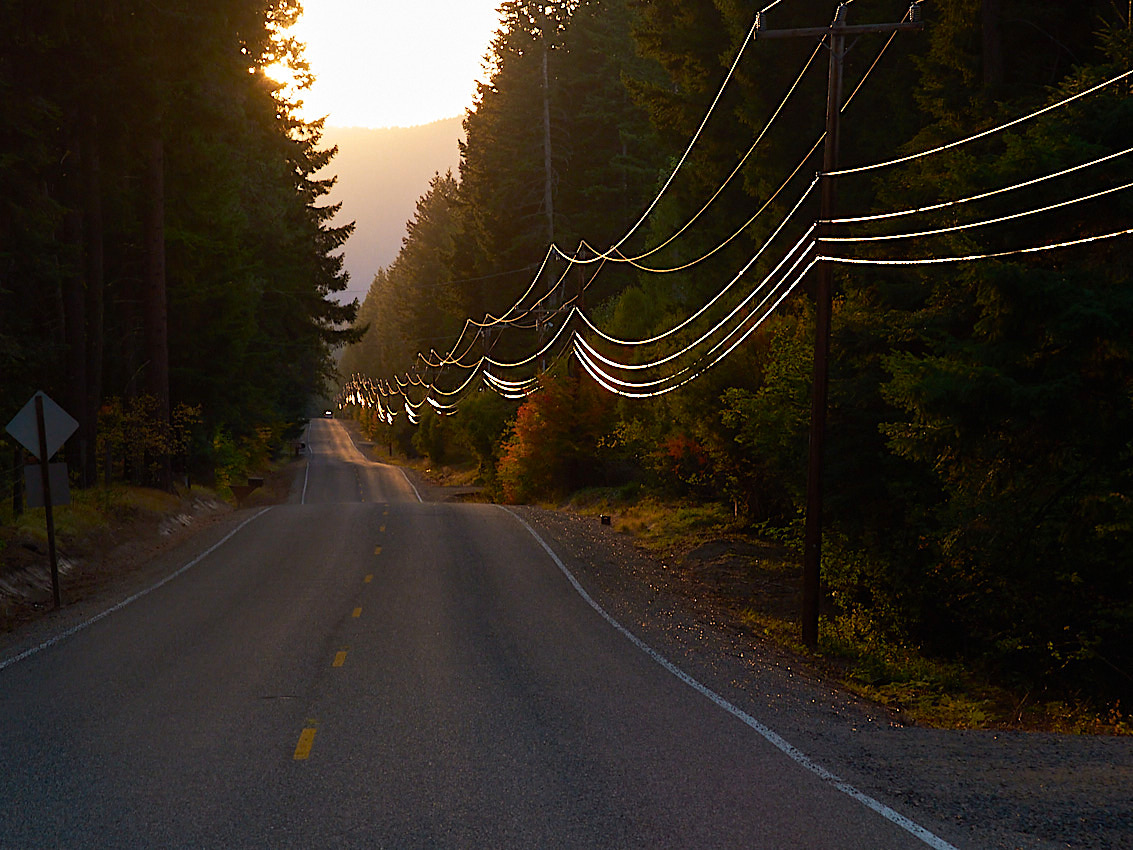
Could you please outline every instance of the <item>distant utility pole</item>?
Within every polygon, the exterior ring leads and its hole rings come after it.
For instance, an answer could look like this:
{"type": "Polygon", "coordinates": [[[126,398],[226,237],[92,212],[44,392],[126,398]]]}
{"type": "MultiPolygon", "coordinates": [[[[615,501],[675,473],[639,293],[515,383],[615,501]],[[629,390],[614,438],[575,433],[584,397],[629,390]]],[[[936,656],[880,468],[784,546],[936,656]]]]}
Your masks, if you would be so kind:
{"type": "MultiPolygon", "coordinates": [[[[822,537],[823,475],[827,406],[833,282],[833,267],[829,261],[819,265],[815,295],[816,309],[806,517],[803,566],[802,639],[807,646],[816,647],[818,636],[822,537]]],[[[830,51],[826,126],[821,193],[820,222],[828,222],[833,218],[836,201],[836,185],[830,174],[838,169],[840,120],[846,36],[923,29],[917,3],[913,3],[905,19],[898,23],[855,25],[846,24],[848,3],[841,3],[837,8],[833,23],[827,27],[768,30],[763,27],[763,12],[757,18],[755,39],[803,37],[808,38],[828,38],[830,51]]],[[[831,225],[822,223],[818,232],[819,237],[827,234],[831,225]]]]}
{"type": "Polygon", "coordinates": [[[551,130],[549,73],[548,67],[549,55],[546,33],[544,32],[542,38],[542,84],[544,177],[544,204],[548,230],[548,242],[553,243],[555,239],[554,214],[554,185],[551,130]]]}

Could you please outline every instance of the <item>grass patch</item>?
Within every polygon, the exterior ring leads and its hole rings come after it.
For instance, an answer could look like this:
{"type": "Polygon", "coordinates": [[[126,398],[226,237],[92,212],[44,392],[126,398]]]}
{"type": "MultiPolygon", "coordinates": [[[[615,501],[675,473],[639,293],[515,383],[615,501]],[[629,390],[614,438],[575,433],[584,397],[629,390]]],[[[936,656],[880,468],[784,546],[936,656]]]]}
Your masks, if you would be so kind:
{"type": "Polygon", "coordinates": [[[478,464],[472,460],[451,464],[437,465],[425,457],[409,458],[396,452],[393,458],[379,452],[374,458],[382,463],[414,470],[432,484],[447,487],[470,487],[482,485],[478,464]]]}
{"type": "MultiPolygon", "coordinates": [[[[71,490],[71,504],[53,507],[53,518],[57,540],[62,544],[85,537],[113,522],[120,522],[141,515],[167,515],[179,510],[183,498],[178,494],[128,485],[117,484],[109,488],[94,488],[87,490],[71,490]]],[[[7,523],[17,534],[28,539],[47,541],[45,508],[26,509],[15,521],[7,523]]],[[[194,486],[192,493],[207,496],[214,494],[205,488],[194,486]]]]}
{"type": "Polygon", "coordinates": [[[801,642],[798,620],[775,615],[754,606],[749,605],[739,611],[739,621],[750,630],[800,654],[806,654],[807,650],[801,642]]]}
{"type": "Polygon", "coordinates": [[[1118,703],[1101,711],[1084,701],[1034,700],[1032,692],[1000,685],[988,674],[974,666],[922,656],[916,648],[893,645],[852,633],[848,619],[822,623],[818,657],[841,668],[841,681],[854,692],[896,711],[909,721],[937,728],[964,729],[1013,729],[1049,731],[1076,734],[1133,734],[1133,721],[1118,703]]]}
{"type": "Polygon", "coordinates": [[[439,486],[454,487],[468,487],[480,484],[480,474],[478,464],[474,461],[456,465],[443,465],[439,466],[423,461],[420,467],[415,466],[429,481],[439,486]]]}
{"type": "Polygon", "coordinates": [[[569,502],[569,507],[581,514],[595,516],[602,514],[611,516],[613,529],[632,535],[647,548],[667,556],[684,548],[692,548],[708,540],[732,533],[737,526],[732,507],[714,503],[695,504],[667,502],[651,496],[640,497],[640,489],[636,484],[621,488],[594,488],[577,493],[569,502]]]}
{"type": "MultiPolygon", "coordinates": [[[[52,507],[56,540],[63,541],[84,536],[109,522],[109,515],[122,503],[122,496],[119,488],[114,488],[110,491],[92,490],[72,490],[70,504],[52,507]]],[[[47,541],[46,514],[45,508],[28,508],[10,524],[20,535],[33,540],[47,541]]]]}
{"type": "Polygon", "coordinates": [[[926,658],[913,647],[891,645],[859,629],[850,617],[822,621],[817,657],[829,661],[841,672],[840,679],[849,689],[898,713],[908,721],[939,728],[978,729],[1006,725],[1007,711],[1012,701],[1008,692],[982,681],[963,665],[926,658]]]}
{"type": "Polygon", "coordinates": [[[356,420],[340,420],[343,425],[352,435],[359,445],[364,454],[368,454],[369,459],[382,463],[414,470],[435,486],[454,487],[468,487],[479,486],[483,484],[479,463],[475,458],[454,456],[447,463],[437,464],[425,456],[408,457],[395,446],[392,455],[387,448],[388,444],[367,439],[356,420]]]}

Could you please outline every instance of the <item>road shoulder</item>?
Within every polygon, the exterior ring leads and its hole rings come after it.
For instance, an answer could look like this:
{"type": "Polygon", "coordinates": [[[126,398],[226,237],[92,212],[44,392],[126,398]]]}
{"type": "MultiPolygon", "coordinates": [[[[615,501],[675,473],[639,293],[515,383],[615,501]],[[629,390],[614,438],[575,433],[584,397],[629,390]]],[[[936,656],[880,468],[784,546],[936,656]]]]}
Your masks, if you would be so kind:
{"type": "Polygon", "coordinates": [[[541,533],[586,590],[617,621],[680,668],[776,732],[843,779],[960,847],[1029,848],[1133,848],[1133,816],[1127,790],[1133,786],[1133,738],[1013,732],[936,730],[910,725],[879,707],[829,684],[789,653],[754,634],[705,599],[691,598],[679,592],[667,575],[670,569],[594,518],[529,507],[511,508],[541,533]]]}

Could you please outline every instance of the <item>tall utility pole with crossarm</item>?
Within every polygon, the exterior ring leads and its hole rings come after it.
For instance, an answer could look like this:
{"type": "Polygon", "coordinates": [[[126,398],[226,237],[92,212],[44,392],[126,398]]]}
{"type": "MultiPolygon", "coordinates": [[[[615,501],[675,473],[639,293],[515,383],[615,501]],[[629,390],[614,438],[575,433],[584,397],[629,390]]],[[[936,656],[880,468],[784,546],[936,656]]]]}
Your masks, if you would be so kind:
{"type": "MultiPolygon", "coordinates": [[[[821,570],[824,447],[826,426],[833,281],[833,268],[829,260],[819,264],[815,295],[816,303],[811,422],[810,429],[806,521],[804,538],[802,638],[807,647],[817,645],[821,570]]],[[[902,22],[883,24],[848,25],[846,21],[849,2],[838,5],[832,25],[824,27],[769,30],[764,28],[764,14],[760,13],[755,32],[755,39],[803,37],[827,39],[830,54],[823,170],[821,177],[821,204],[819,237],[825,235],[834,214],[836,195],[835,181],[830,174],[838,169],[841,102],[846,36],[923,29],[917,2],[913,4],[902,22]]]]}

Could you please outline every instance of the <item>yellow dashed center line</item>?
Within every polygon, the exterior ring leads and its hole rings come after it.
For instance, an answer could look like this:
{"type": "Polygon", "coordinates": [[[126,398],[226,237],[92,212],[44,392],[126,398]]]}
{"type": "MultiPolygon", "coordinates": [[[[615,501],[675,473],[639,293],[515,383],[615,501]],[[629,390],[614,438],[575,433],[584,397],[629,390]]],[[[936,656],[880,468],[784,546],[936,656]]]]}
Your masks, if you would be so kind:
{"type": "Polygon", "coordinates": [[[364,583],[371,583],[373,580],[373,574],[368,574],[364,579],[364,583]]]}
{"type": "Polygon", "coordinates": [[[302,730],[294,754],[294,760],[307,760],[310,755],[315,735],[317,730],[311,726],[302,730]]]}
{"type": "Polygon", "coordinates": [[[380,555],[382,550],[382,546],[376,546],[374,552],[375,555],[380,555]]]}
{"type": "Polygon", "coordinates": [[[362,609],[361,607],[357,607],[353,610],[352,617],[355,618],[361,618],[362,609]]]}
{"type": "Polygon", "coordinates": [[[387,526],[384,525],[380,526],[379,531],[380,533],[384,533],[386,531],[386,527],[387,526]]]}
{"type": "Polygon", "coordinates": [[[332,666],[335,667],[342,667],[345,662],[347,654],[347,650],[341,650],[336,653],[332,666]]]}

